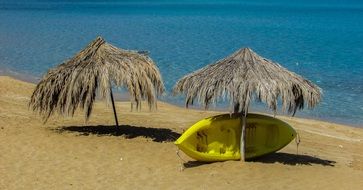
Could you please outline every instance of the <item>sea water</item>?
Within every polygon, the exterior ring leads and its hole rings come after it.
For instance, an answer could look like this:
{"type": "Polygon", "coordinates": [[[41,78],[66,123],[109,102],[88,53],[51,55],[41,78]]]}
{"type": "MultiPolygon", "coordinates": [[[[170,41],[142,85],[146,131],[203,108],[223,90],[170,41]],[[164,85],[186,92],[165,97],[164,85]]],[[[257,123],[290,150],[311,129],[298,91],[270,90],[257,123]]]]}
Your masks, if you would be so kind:
{"type": "MultiPolygon", "coordinates": [[[[108,42],[124,49],[147,50],[161,71],[168,93],[163,100],[176,104],[183,104],[183,97],[172,97],[170,92],[176,81],[184,75],[216,61],[243,47],[249,47],[262,56],[279,63],[288,69],[301,75],[323,88],[323,100],[315,109],[298,112],[298,116],[320,119],[363,127],[363,2],[351,0],[281,0],[271,1],[267,0],[233,1],[128,1],[122,0],[104,1],[68,0],[52,1],[48,0],[36,1],[24,1],[0,0],[0,72],[5,70],[39,78],[50,68],[71,57],[97,36],[103,36],[108,42]]],[[[252,103],[252,109],[261,109],[258,104],[252,103]]]]}

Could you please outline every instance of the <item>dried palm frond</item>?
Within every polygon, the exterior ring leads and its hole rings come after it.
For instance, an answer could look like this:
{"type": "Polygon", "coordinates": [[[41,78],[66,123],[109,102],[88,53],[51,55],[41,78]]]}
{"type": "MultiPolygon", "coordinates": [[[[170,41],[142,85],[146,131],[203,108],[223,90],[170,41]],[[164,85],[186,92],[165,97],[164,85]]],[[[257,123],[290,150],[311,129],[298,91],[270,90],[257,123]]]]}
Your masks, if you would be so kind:
{"type": "Polygon", "coordinates": [[[223,98],[229,98],[231,111],[247,113],[250,102],[254,98],[267,104],[269,108],[276,112],[279,98],[281,98],[282,104],[282,110],[295,115],[296,109],[303,109],[305,102],[310,109],[315,106],[321,99],[321,89],[310,81],[293,72],[289,71],[280,65],[258,55],[249,48],[245,48],[237,51],[228,57],[185,76],[177,82],[174,88],[174,94],[184,93],[186,96],[186,106],[191,105],[196,100],[207,108],[210,103],[214,103],[223,98]]]}
{"type": "Polygon", "coordinates": [[[164,92],[164,85],[160,73],[153,61],[147,55],[138,53],[137,51],[130,51],[117,48],[105,42],[101,37],[97,37],[94,41],[72,58],[66,61],[55,68],[48,71],[48,72],[37,85],[31,97],[29,105],[32,109],[44,117],[45,121],[56,111],[62,115],[73,116],[77,107],[84,109],[86,121],[89,118],[98,88],[98,93],[109,102],[111,86],[113,83],[119,87],[124,86],[128,89],[132,103],[136,103],[136,109],[140,108],[142,99],[146,99],[150,108],[156,108],[157,96],[164,92]]]}

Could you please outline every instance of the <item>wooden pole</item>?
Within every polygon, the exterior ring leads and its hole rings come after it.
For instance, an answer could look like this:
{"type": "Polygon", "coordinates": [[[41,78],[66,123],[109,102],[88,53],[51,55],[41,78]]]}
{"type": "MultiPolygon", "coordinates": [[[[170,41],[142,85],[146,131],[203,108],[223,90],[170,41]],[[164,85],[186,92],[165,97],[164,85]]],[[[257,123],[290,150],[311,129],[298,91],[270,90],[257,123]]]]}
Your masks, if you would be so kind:
{"type": "Polygon", "coordinates": [[[116,123],[116,127],[119,128],[118,122],[117,115],[115,107],[113,95],[112,91],[112,87],[110,87],[110,95],[112,103],[113,110],[114,114],[115,121],[116,123]]]}
{"type": "Polygon", "coordinates": [[[241,157],[240,161],[243,162],[245,162],[245,130],[247,121],[247,117],[245,116],[247,116],[246,112],[244,113],[242,113],[242,125],[241,130],[240,147],[240,151],[241,157]]]}
{"type": "Polygon", "coordinates": [[[245,160],[245,136],[246,120],[247,120],[246,116],[247,111],[243,112],[239,112],[240,105],[239,103],[235,103],[234,108],[234,114],[237,114],[241,116],[241,129],[240,146],[240,153],[241,157],[240,161],[244,162],[245,160]]]}

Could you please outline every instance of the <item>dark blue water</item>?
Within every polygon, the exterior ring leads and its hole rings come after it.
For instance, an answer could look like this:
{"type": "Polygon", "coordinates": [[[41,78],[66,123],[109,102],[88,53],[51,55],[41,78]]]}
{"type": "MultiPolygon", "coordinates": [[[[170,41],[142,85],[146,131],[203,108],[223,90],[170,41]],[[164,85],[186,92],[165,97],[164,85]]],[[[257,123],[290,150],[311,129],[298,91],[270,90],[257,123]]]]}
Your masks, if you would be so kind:
{"type": "MultiPolygon", "coordinates": [[[[0,0],[0,68],[38,77],[67,58],[72,56],[98,35],[102,36],[110,43],[126,49],[149,50],[163,76],[166,86],[169,91],[177,80],[184,75],[224,57],[243,47],[250,47],[263,56],[272,60],[318,84],[324,91],[323,102],[313,110],[304,110],[296,115],[359,126],[363,126],[363,5],[360,1],[317,0],[293,1],[280,0],[271,2],[266,0],[250,1],[127,1],[12,1],[0,0]]],[[[168,96],[163,98],[171,103],[182,104],[183,98],[168,96]]]]}

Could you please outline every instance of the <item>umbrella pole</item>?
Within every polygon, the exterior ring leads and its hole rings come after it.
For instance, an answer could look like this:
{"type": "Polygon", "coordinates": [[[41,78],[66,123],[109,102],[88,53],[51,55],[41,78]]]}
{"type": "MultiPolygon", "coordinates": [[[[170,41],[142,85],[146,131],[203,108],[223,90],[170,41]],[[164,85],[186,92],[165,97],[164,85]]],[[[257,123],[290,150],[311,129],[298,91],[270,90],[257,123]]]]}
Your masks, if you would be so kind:
{"type": "Polygon", "coordinates": [[[240,161],[243,162],[245,162],[245,131],[247,119],[246,117],[246,113],[242,113],[242,127],[241,131],[240,146],[240,153],[241,157],[240,161]]]}
{"type": "Polygon", "coordinates": [[[113,95],[112,91],[112,87],[110,87],[110,94],[112,105],[113,110],[114,114],[115,121],[116,123],[116,127],[119,128],[118,122],[117,115],[115,107],[113,95]]]}

